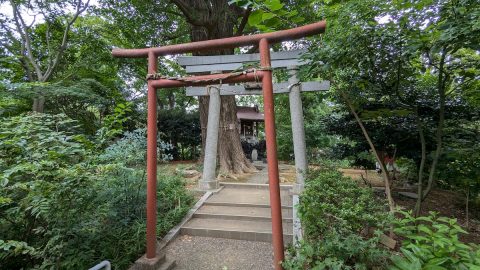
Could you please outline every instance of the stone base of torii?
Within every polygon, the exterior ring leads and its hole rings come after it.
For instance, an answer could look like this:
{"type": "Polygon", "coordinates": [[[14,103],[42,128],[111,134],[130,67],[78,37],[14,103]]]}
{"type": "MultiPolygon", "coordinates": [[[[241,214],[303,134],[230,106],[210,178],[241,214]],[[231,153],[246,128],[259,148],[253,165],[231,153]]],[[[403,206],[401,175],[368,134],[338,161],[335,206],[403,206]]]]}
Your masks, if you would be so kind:
{"type": "MultiPolygon", "coordinates": [[[[274,94],[288,93],[289,97],[296,173],[296,181],[292,187],[293,199],[293,223],[294,243],[302,238],[301,228],[295,205],[299,204],[299,196],[304,188],[304,178],[308,167],[306,151],[305,134],[301,92],[329,90],[329,81],[317,82],[300,82],[297,76],[298,66],[307,63],[299,60],[299,56],[305,51],[297,50],[274,53],[271,54],[272,68],[287,68],[289,76],[288,82],[273,84],[273,90],[274,94]]],[[[204,191],[211,191],[219,188],[219,182],[216,176],[218,136],[219,118],[220,120],[221,95],[261,95],[261,89],[251,88],[251,86],[237,85],[212,85],[205,87],[188,87],[186,92],[188,96],[209,96],[209,105],[203,174],[198,184],[198,189],[204,191]]],[[[258,54],[245,54],[241,55],[205,56],[183,56],[178,58],[178,63],[185,67],[186,71],[191,74],[222,73],[242,68],[246,63],[254,61],[259,58],[258,54]]]]}

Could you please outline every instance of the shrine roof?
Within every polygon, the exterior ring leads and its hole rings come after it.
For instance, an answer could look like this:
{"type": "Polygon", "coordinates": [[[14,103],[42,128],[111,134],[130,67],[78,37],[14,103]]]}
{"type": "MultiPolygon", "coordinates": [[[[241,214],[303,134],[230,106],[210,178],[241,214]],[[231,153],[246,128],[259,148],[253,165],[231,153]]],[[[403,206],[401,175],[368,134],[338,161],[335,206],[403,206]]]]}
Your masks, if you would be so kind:
{"type": "Polygon", "coordinates": [[[262,122],[264,121],[264,113],[259,111],[258,106],[249,107],[245,106],[237,106],[237,118],[240,120],[248,120],[262,122]]]}

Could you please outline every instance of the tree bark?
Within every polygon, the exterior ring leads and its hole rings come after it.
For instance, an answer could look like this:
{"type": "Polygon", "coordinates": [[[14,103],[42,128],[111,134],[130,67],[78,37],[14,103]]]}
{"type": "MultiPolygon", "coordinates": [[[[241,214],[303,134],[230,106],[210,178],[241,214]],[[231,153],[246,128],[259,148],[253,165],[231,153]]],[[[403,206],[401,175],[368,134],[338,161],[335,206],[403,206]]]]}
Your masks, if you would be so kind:
{"type": "Polygon", "coordinates": [[[417,128],[419,135],[421,146],[421,159],[420,164],[418,170],[418,185],[417,194],[418,196],[414,210],[414,214],[416,217],[420,214],[423,195],[423,176],[426,159],[426,142],[422,122],[418,113],[418,109],[417,107],[416,112],[417,128]]]}
{"type": "MultiPolygon", "coordinates": [[[[190,0],[170,0],[182,11],[191,27],[190,37],[192,42],[205,40],[216,39],[234,36],[234,28],[243,10],[234,5],[229,5],[227,0],[210,0],[206,1],[190,0]]],[[[238,174],[255,171],[255,168],[244,155],[241,145],[240,137],[237,128],[237,121],[235,96],[221,96],[221,105],[219,127],[219,140],[218,151],[220,168],[220,172],[226,174],[238,174]]],[[[203,160],[207,126],[209,99],[208,96],[200,96],[199,100],[200,122],[202,130],[202,148],[201,159],[203,160]]],[[[234,54],[233,49],[216,50],[203,52],[195,55],[217,55],[234,54]]]]}
{"type": "Polygon", "coordinates": [[[439,68],[438,73],[439,71],[437,86],[438,91],[439,95],[439,119],[437,128],[436,133],[436,150],[433,159],[432,164],[430,169],[428,181],[426,189],[422,197],[424,201],[432,189],[434,184],[436,168],[442,151],[443,137],[443,129],[445,117],[445,108],[446,96],[445,92],[446,84],[448,78],[444,73],[444,68],[447,51],[444,47],[440,59],[439,68]]]}
{"type": "MultiPolygon", "coordinates": [[[[354,116],[362,131],[362,132],[378,162],[381,166],[382,174],[385,184],[385,191],[389,205],[389,209],[392,214],[395,210],[395,203],[393,198],[391,194],[391,180],[389,174],[385,165],[379,154],[376,149],[369,135],[360,118],[356,112],[348,96],[345,92],[341,91],[341,94],[351,112],[354,116]]],[[[393,235],[393,229],[390,230],[390,235],[393,235]]]]}

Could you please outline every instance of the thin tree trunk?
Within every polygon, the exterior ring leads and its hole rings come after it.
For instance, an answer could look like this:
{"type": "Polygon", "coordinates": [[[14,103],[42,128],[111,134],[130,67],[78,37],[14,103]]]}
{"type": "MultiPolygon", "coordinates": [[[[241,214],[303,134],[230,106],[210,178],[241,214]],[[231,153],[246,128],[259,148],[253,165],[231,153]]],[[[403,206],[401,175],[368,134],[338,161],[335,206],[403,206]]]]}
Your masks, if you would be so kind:
{"type": "Polygon", "coordinates": [[[466,227],[468,230],[469,226],[469,193],[470,187],[468,184],[466,194],[466,227]]]}
{"type": "Polygon", "coordinates": [[[425,200],[427,196],[430,192],[433,187],[436,169],[442,150],[442,143],[443,131],[445,112],[445,88],[447,79],[444,74],[444,68],[446,53],[445,47],[441,56],[439,67],[439,74],[437,86],[439,93],[439,120],[436,133],[436,150],[433,158],[432,165],[430,169],[428,181],[426,190],[422,196],[422,200],[425,200]]]}
{"type": "Polygon", "coordinates": [[[421,209],[422,200],[423,194],[423,175],[426,158],[426,142],[423,129],[423,125],[421,120],[418,114],[418,107],[416,111],[417,129],[419,134],[421,146],[421,159],[418,171],[418,183],[417,192],[418,196],[414,210],[414,214],[415,216],[419,216],[421,209]]]}
{"type": "MultiPolygon", "coordinates": [[[[385,191],[387,198],[389,206],[390,212],[394,213],[395,209],[395,203],[393,198],[391,194],[391,182],[390,177],[387,171],[384,163],[381,159],[368,133],[361,120],[355,110],[346,93],[341,90],[341,94],[345,101],[351,112],[354,116],[361,129],[363,134],[382,169],[382,175],[384,179],[385,185],[385,191]]],[[[392,231],[389,233],[392,234],[392,231]]]]}

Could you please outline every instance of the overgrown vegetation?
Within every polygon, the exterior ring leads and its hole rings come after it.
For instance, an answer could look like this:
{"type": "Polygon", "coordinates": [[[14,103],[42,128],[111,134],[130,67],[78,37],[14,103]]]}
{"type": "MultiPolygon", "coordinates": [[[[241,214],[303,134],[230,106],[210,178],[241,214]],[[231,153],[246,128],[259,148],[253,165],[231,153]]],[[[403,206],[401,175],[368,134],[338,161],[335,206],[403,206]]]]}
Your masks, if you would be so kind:
{"type": "MultiPolygon", "coordinates": [[[[146,187],[145,172],[140,166],[144,161],[145,150],[129,151],[133,148],[121,147],[132,143],[132,134],[136,134],[134,147],[139,147],[145,139],[141,132],[127,134],[104,152],[96,150],[94,143],[78,132],[78,124],[64,115],[34,114],[36,113],[4,119],[0,124],[0,177],[1,181],[0,198],[0,250],[1,269],[40,268],[69,269],[86,269],[105,259],[110,260],[116,269],[125,269],[144,251],[146,187]]],[[[158,232],[161,237],[182,218],[191,205],[193,198],[186,190],[181,179],[171,175],[160,175],[158,189],[158,232]]]]}
{"type": "Polygon", "coordinates": [[[468,233],[459,226],[455,218],[438,217],[433,211],[429,216],[424,216],[415,218],[408,212],[400,212],[402,218],[396,221],[396,227],[395,231],[399,236],[404,238],[401,249],[402,256],[395,256],[392,258],[393,264],[389,269],[396,270],[446,269],[458,270],[465,269],[480,269],[480,248],[474,244],[465,244],[459,240],[459,235],[468,233]]]}
{"type": "MultiPolygon", "coordinates": [[[[474,0],[352,0],[348,1],[278,0],[177,0],[163,1],[99,0],[94,4],[88,0],[38,1],[0,1],[0,208],[0,269],[26,268],[84,269],[103,259],[110,259],[116,268],[124,268],[144,250],[145,171],[146,70],[144,61],[113,59],[111,47],[135,48],[167,45],[285,29],[326,19],[328,24],[326,34],[272,46],[272,50],[308,49],[303,58],[309,62],[300,68],[300,81],[330,81],[330,91],[302,94],[308,155],[312,163],[328,170],[311,174],[299,209],[305,230],[305,240],[291,252],[284,266],[290,269],[365,269],[393,264],[392,269],[457,269],[478,268],[478,249],[458,241],[462,230],[479,231],[470,214],[480,200],[480,94],[480,5],[474,0]],[[391,263],[388,252],[378,243],[378,232],[383,231],[391,220],[382,202],[376,201],[370,190],[361,188],[335,171],[337,166],[373,169],[376,162],[384,163],[386,159],[395,159],[400,172],[386,175],[385,179],[392,179],[392,188],[408,188],[419,196],[414,211],[395,221],[397,234],[405,239],[399,255],[391,263]],[[436,188],[449,189],[464,203],[459,225],[449,219],[435,216],[421,217],[426,211],[423,206],[436,188]]],[[[207,117],[208,99],[187,97],[182,88],[158,91],[159,122],[158,154],[162,161],[198,158],[207,117]]],[[[182,217],[192,200],[178,177],[159,175],[159,234],[164,233],[182,217]]],[[[234,97],[223,96],[219,151],[224,164],[239,165],[221,168],[230,171],[248,167],[235,133],[228,127],[236,123],[234,97]]],[[[293,162],[292,135],[287,95],[275,95],[279,158],[293,162]]],[[[185,75],[172,58],[162,58],[157,72],[169,76],[185,75]]],[[[286,70],[274,70],[275,80],[286,81],[286,70]]],[[[246,106],[262,102],[261,98],[243,97],[246,106]]],[[[217,50],[208,54],[229,54],[235,51],[217,50]]],[[[388,196],[391,212],[396,206],[392,196],[388,196]]]]}
{"type": "Polygon", "coordinates": [[[468,233],[458,225],[456,219],[441,217],[432,212],[429,216],[413,217],[411,212],[397,211],[397,218],[387,214],[385,201],[374,195],[371,189],[360,187],[356,182],[333,169],[315,171],[308,176],[305,191],[301,196],[298,211],[302,225],[304,237],[297,245],[289,248],[287,257],[283,265],[287,269],[390,269],[394,270],[449,269],[480,269],[480,248],[474,244],[466,244],[460,240],[460,234],[468,233]],[[390,229],[390,224],[394,224],[394,232],[402,241],[399,253],[384,246],[380,241],[382,233],[390,229]]]}
{"type": "Polygon", "coordinates": [[[292,247],[284,265],[285,269],[370,269],[385,266],[388,260],[388,252],[379,244],[379,236],[389,223],[390,219],[383,202],[375,198],[371,189],[359,187],[357,183],[333,169],[321,171],[315,171],[308,176],[305,192],[301,195],[298,210],[305,238],[300,242],[298,247],[292,247]]]}

